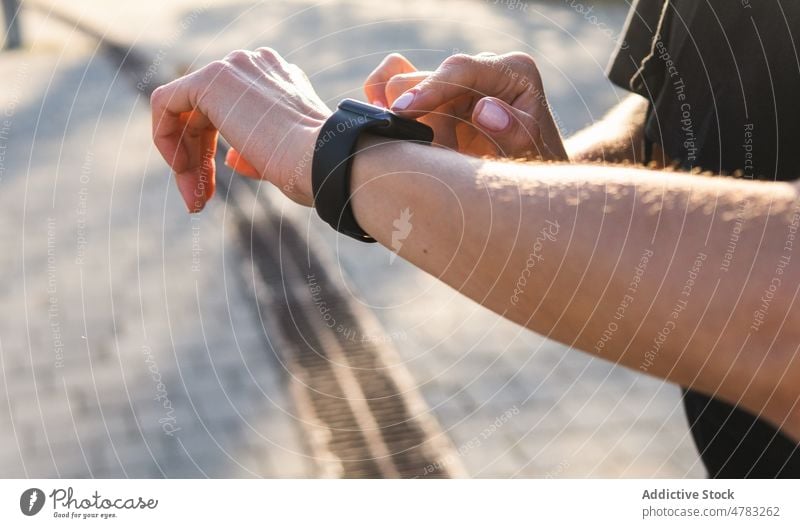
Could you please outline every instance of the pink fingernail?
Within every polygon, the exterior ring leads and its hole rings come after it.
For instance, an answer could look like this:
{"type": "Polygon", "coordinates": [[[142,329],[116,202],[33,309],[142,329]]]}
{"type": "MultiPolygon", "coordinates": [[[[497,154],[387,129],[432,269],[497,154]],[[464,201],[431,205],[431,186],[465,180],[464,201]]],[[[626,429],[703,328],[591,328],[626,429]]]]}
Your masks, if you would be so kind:
{"type": "Polygon", "coordinates": [[[395,100],[392,106],[392,110],[404,110],[410,106],[413,101],[415,97],[415,92],[409,91],[403,94],[395,100]]]}
{"type": "Polygon", "coordinates": [[[372,102],[373,107],[374,106],[377,106],[383,108],[385,108],[385,104],[381,101],[376,100],[372,102]]]}
{"type": "Polygon", "coordinates": [[[495,131],[501,131],[507,128],[510,123],[510,117],[505,109],[498,104],[491,100],[488,99],[483,101],[482,106],[477,116],[478,123],[488,129],[495,131]]]}

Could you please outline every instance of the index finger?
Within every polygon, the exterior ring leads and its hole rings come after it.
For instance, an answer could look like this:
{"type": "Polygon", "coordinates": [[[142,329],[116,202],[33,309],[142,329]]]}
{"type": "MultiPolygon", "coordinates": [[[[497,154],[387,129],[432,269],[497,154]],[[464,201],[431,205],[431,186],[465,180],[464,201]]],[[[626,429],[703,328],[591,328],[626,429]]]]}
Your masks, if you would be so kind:
{"type": "Polygon", "coordinates": [[[387,106],[391,105],[399,96],[416,86],[434,72],[426,71],[417,71],[411,73],[399,74],[392,77],[385,83],[385,93],[387,106]]]}
{"type": "Polygon", "coordinates": [[[472,95],[483,97],[488,95],[503,99],[508,98],[513,90],[512,82],[509,75],[503,75],[504,57],[491,54],[483,54],[476,56],[459,54],[447,58],[433,74],[429,76],[418,85],[395,100],[391,109],[395,112],[410,117],[418,117],[422,114],[428,113],[443,105],[466,95],[472,95]]]}

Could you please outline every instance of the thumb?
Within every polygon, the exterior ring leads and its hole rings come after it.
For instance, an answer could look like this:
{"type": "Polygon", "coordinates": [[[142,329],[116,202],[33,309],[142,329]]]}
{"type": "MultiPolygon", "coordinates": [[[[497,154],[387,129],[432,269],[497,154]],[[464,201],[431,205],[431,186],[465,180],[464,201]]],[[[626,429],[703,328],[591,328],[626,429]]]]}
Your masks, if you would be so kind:
{"type": "Polygon", "coordinates": [[[509,157],[530,157],[546,159],[550,159],[554,157],[547,145],[543,142],[539,125],[533,116],[494,97],[484,97],[478,101],[473,111],[472,118],[472,123],[494,141],[500,154],[509,157]]]}

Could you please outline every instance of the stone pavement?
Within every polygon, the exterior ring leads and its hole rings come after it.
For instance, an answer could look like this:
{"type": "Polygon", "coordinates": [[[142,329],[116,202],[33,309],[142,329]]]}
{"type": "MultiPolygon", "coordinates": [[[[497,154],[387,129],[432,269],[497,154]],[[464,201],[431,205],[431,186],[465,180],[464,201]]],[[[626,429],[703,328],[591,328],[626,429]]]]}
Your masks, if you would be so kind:
{"type": "Polygon", "coordinates": [[[62,41],[38,42],[30,52],[5,54],[0,61],[0,78],[6,80],[2,103],[8,125],[2,181],[2,284],[0,310],[0,446],[0,477],[160,477],[307,476],[309,470],[279,369],[266,351],[262,327],[240,279],[241,258],[226,238],[224,207],[211,208],[207,214],[189,218],[150,140],[150,119],[147,104],[102,56],[92,56],[94,44],[75,34],[62,41]]]}
{"type": "MultiPolygon", "coordinates": [[[[0,476],[307,476],[311,471],[280,368],[263,345],[270,321],[259,321],[242,275],[224,200],[219,197],[201,216],[187,217],[164,166],[150,145],[148,107],[96,51],[94,43],[38,14],[25,18],[29,50],[0,56],[0,72],[6,81],[1,102],[11,129],[0,137],[6,153],[0,183],[0,230],[8,250],[0,254],[0,368],[3,374],[0,395],[0,476]]],[[[340,278],[354,298],[374,310],[425,399],[460,453],[461,462],[473,476],[623,476],[696,477],[704,474],[686,429],[677,389],[573,351],[508,323],[399,259],[390,263],[388,251],[338,237],[308,213],[276,197],[274,207],[319,231],[340,264],[340,278]]],[[[153,65],[192,68],[240,47],[273,46],[306,70],[321,95],[332,105],[343,96],[360,96],[360,82],[387,51],[402,50],[422,68],[432,68],[452,52],[525,50],[537,57],[558,122],[567,135],[600,116],[620,95],[604,80],[603,69],[624,16],[623,7],[596,5],[597,25],[566,3],[539,4],[467,1],[375,3],[358,0],[337,3],[194,1],[117,3],[112,10],[102,0],[75,0],[68,7],[83,20],[125,42],[138,42],[153,58],[153,65]]]]}

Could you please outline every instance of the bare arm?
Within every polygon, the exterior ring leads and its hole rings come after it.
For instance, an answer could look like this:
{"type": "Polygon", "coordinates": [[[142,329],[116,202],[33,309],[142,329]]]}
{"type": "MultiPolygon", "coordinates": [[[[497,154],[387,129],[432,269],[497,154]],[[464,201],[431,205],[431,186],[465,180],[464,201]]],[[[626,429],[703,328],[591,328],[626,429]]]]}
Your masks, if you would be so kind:
{"type": "MultiPolygon", "coordinates": [[[[351,192],[355,214],[363,229],[390,248],[394,221],[406,207],[412,214],[412,229],[402,246],[402,256],[488,308],[535,331],[605,359],[726,399],[761,415],[800,442],[800,363],[795,357],[800,340],[800,311],[793,306],[800,282],[800,258],[792,254],[799,222],[797,185],[785,183],[763,183],[694,176],[619,166],[489,161],[438,148],[400,142],[380,143],[367,140],[354,162],[351,192]]],[[[214,192],[214,146],[219,131],[247,163],[248,175],[270,181],[298,203],[312,205],[310,160],[322,123],[330,113],[301,71],[270,49],[236,52],[153,92],[153,136],[157,147],[174,171],[189,211],[200,211],[214,192]]],[[[440,98],[462,83],[424,87],[420,82],[411,104],[438,108],[440,98]]],[[[463,78],[472,60],[459,57],[444,68],[463,78]]]]}
{"type": "Polygon", "coordinates": [[[409,207],[414,225],[399,254],[481,304],[527,328],[603,358],[720,397],[766,417],[797,440],[800,436],[800,422],[795,405],[800,389],[800,362],[794,359],[800,339],[800,311],[792,307],[800,282],[800,263],[793,261],[791,247],[798,220],[797,188],[792,184],[747,182],[618,167],[488,162],[439,149],[407,144],[372,144],[355,159],[353,205],[359,223],[382,244],[391,247],[392,220],[409,207]]]}
{"type": "Polygon", "coordinates": [[[580,131],[565,141],[565,146],[570,159],[574,162],[603,161],[610,163],[620,163],[625,161],[642,164],[643,160],[642,146],[643,142],[643,130],[647,106],[647,100],[637,94],[631,94],[610,110],[602,119],[580,131]]]}

